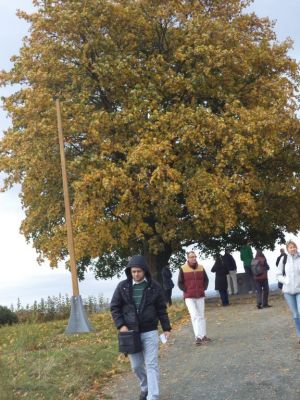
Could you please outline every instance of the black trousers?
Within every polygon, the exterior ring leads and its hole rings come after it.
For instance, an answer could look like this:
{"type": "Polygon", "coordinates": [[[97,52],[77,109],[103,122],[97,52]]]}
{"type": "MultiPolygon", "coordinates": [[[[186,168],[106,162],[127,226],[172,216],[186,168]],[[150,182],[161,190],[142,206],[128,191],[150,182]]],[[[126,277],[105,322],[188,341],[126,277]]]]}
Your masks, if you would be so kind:
{"type": "Polygon", "coordinates": [[[219,292],[223,307],[225,304],[225,306],[229,304],[228,294],[227,289],[225,290],[219,290],[219,292]]]}
{"type": "Polygon", "coordinates": [[[257,301],[257,305],[261,305],[264,306],[268,305],[268,300],[269,290],[268,279],[267,279],[259,281],[260,280],[256,280],[255,282],[256,286],[256,293],[257,301]]]}
{"type": "Polygon", "coordinates": [[[171,300],[172,294],[172,289],[164,289],[165,300],[167,304],[171,305],[170,306],[172,305],[172,298],[171,300]]]}

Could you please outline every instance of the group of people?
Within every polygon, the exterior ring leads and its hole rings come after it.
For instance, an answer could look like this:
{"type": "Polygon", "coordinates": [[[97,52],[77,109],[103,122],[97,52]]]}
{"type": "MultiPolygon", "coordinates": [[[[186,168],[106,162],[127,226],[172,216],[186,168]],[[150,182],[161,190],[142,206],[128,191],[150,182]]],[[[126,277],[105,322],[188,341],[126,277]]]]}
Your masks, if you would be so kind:
{"type": "MultiPolygon", "coordinates": [[[[162,274],[163,282],[168,282],[169,289],[152,279],[149,268],[144,257],[140,255],[135,255],[129,261],[125,271],[127,278],[119,283],[113,295],[110,306],[113,319],[116,327],[120,333],[138,331],[143,350],[128,354],[132,369],[138,379],[140,388],[139,400],[159,400],[159,394],[158,343],[159,345],[158,322],[162,326],[164,339],[168,340],[171,331],[171,327],[167,311],[167,304],[170,304],[172,285],[170,281],[172,277],[171,270],[168,274],[169,265],[162,274]]],[[[208,278],[203,266],[198,263],[195,252],[191,251],[187,255],[186,263],[180,269],[178,280],[178,285],[183,291],[185,302],[190,314],[195,337],[196,346],[208,343],[212,340],[206,336],[205,305],[204,298],[208,283],[208,278]]]]}
{"type": "MultiPolygon", "coordinates": [[[[259,249],[256,250],[256,254],[254,257],[250,245],[244,244],[240,250],[240,256],[244,266],[246,281],[250,294],[256,291],[257,303],[257,308],[260,309],[270,307],[268,303],[269,290],[268,275],[269,266],[263,252],[259,249]]],[[[214,265],[210,271],[215,273],[215,290],[219,291],[221,302],[223,306],[229,306],[229,295],[238,293],[237,274],[237,268],[236,263],[228,248],[222,257],[219,253],[216,257],[214,265]]]]}
{"type": "MultiPolygon", "coordinates": [[[[139,400],[159,400],[159,390],[158,345],[159,344],[158,323],[161,324],[165,341],[170,337],[171,327],[167,311],[167,304],[171,305],[171,293],[174,285],[172,281],[172,274],[167,265],[162,279],[168,281],[168,285],[163,289],[159,283],[152,279],[149,268],[143,256],[137,255],[130,259],[125,270],[127,279],[120,282],[115,291],[111,301],[111,313],[117,329],[121,332],[127,332],[134,331],[138,332],[142,345],[142,351],[135,352],[128,354],[132,369],[138,379],[140,387],[140,393],[139,400]]],[[[208,285],[208,277],[203,266],[197,260],[195,251],[189,251],[185,264],[180,268],[178,278],[178,286],[183,292],[183,296],[191,319],[196,345],[200,346],[210,343],[211,339],[207,336],[205,314],[205,291],[208,285]]],[[[278,282],[282,284],[282,290],[285,299],[292,313],[299,342],[300,344],[300,254],[294,241],[288,241],[286,247],[288,253],[282,252],[278,258],[276,264],[278,268],[277,273],[278,282]]],[[[246,245],[241,250],[241,258],[244,264],[246,274],[254,282],[257,294],[257,305],[258,309],[269,306],[268,301],[269,290],[267,272],[269,268],[267,261],[261,250],[257,250],[254,258],[250,246],[246,245]]],[[[223,305],[229,304],[228,299],[228,286],[232,284],[232,293],[237,294],[236,269],[236,264],[229,250],[226,250],[224,255],[216,258],[212,271],[216,273],[216,288],[218,288],[223,305]]]]}

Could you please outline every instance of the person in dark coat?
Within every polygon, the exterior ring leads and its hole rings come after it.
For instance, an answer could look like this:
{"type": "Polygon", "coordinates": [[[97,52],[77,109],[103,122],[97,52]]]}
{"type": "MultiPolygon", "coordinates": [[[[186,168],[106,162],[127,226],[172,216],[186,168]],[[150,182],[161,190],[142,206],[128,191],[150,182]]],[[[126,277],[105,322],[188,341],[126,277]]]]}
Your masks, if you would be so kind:
{"type": "Polygon", "coordinates": [[[172,304],[172,289],[174,288],[174,284],[172,280],[172,272],[171,272],[169,263],[168,263],[162,268],[161,275],[162,273],[162,278],[163,286],[166,302],[170,307],[172,304]]]}
{"type": "Polygon", "coordinates": [[[143,351],[129,355],[131,366],[138,379],[141,391],[140,396],[140,400],[159,400],[159,394],[158,344],[159,342],[158,331],[158,322],[160,322],[166,338],[169,337],[171,328],[163,291],[159,283],[152,279],[147,263],[143,256],[139,255],[135,255],[129,261],[125,271],[127,278],[119,283],[113,295],[110,306],[111,312],[116,328],[121,332],[126,332],[132,330],[139,332],[143,348],[143,351]]]}
{"type": "Polygon", "coordinates": [[[220,254],[218,254],[215,259],[215,263],[210,271],[215,273],[215,290],[219,291],[220,298],[223,306],[228,306],[229,304],[228,293],[227,291],[228,287],[227,276],[229,272],[228,268],[226,267],[220,254]]]}
{"type": "MultiPolygon", "coordinates": [[[[286,255],[285,250],[286,249],[282,248],[280,250],[280,255],[277,257],[276,262],[276,267],[278,267],[281,260],[282,259],[283,259],[283,263],[284,267],[287,261],[287,253],[286,255]]],[[[282,290],[283,286],[284,285],[280,282],[278,282],[278,288],[282,290]]]]}
{"type": "Polygon", "coordinates": [[[285,250],[286,249],[282,248],[280,250],[280,254],[278,257],[277,256],[276,263],[277,268],[280,262],[281,258],[284,258],[286,263],[287,255],[285,252],[285,250]]]}
{"type": "Polygon", "coordinates": [[[262,268],[262,273],[258,275],[253,274],[253,278],[256,286],[256,288],[257,308],[260,309],[270,307],[272,306],[268,304],[269,287],[268,280],[268,275],[267,271],[269,270],[269,266],[267,262],[266,258],[263,253],[262,250],[258,249],[257,248],[255,257],[252,261],[252,266],[256,263],[260,264],[262,268]]]}

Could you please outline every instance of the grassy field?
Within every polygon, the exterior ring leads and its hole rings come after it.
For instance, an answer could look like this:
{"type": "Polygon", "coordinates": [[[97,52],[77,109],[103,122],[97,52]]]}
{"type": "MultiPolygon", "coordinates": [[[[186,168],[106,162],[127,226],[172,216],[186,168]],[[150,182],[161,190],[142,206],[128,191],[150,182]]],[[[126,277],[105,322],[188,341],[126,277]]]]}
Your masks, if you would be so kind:
{"type": "MultiPolygon", "coordinates": [[[[118,353],[116,332],[109,313],[94,314],[89,317],[94,329],[93,333],[85,334],[64,335],[64,331],[68,321],[56,321],[34,324],[22,324],[0,328],[0,400],[15,400],[19,399],[38,400],[101,400],[101,388],[111,376],[129,368],[128,359],[118,353]]],[[[178,301],[170,308],[169,313],[172,323],[175,327],[186,319],[186,310],[183,301],[178,301]]]]}

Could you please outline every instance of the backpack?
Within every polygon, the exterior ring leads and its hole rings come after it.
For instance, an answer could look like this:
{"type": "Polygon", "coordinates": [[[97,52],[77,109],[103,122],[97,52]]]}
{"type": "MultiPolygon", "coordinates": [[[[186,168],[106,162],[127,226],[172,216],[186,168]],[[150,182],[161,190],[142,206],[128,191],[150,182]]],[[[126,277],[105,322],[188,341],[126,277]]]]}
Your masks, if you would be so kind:
{"type": "Polygon", "coordinates": [[[265,269],[263,265],[261,264],[261,260],[254,258],[251,263],[251,269],[253,276],[258,276],[262,275],[265,271],[265,269]]]}
{"type": "MultiPolygon", "coordinates": [[[[287,260],[287,256],[285,253],[283,256],[283,267],[282,274],[283,276],[287,275],[285,273],[285,267],[287,260]]],[[[282,289],[283,285],[281,282],[278,282],[278,288],[281,289],[282,289]]]]}

